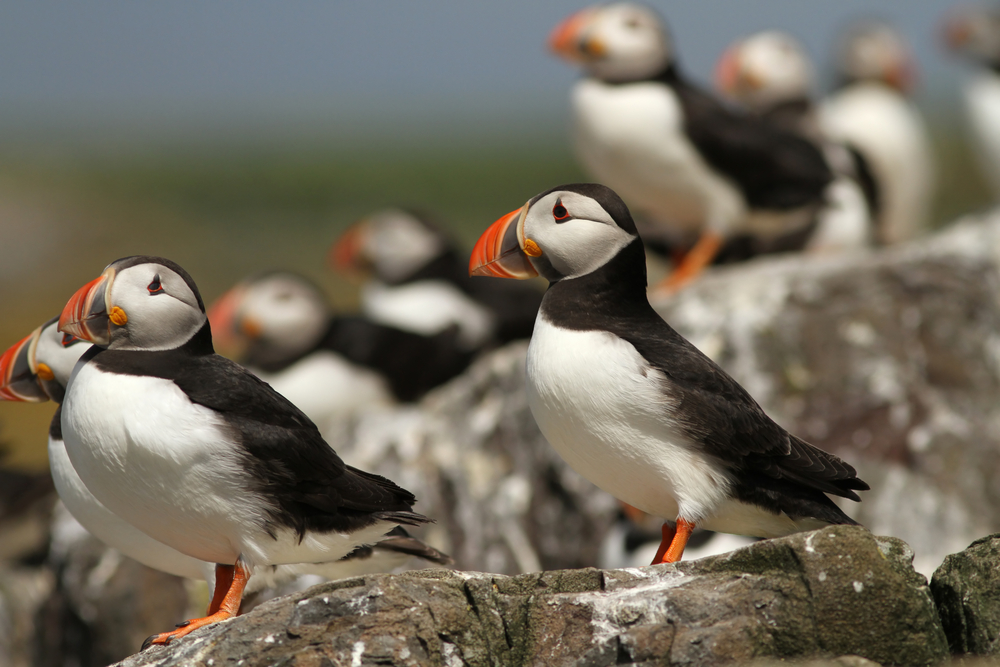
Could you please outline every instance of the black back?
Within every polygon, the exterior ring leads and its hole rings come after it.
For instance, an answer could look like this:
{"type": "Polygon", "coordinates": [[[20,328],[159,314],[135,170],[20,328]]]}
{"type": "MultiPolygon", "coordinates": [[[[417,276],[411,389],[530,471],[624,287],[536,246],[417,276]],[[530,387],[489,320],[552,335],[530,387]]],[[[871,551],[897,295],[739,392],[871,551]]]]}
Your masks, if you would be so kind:
{"type": "Polygon", "coordinates": [[[314,424],[290,402],[241,366],[212,352],[210,328],[208,322],[187,344],[174,350],[154,351],[107,350],[93,346],[81,359],[107,372],[157,377],[172,380],[191,401],[216,411],[228,424],[255,491],[273,503],[266,528],[273,537],[275,526],[291,527],[302,537],[306,532],[354,531],[384,520],[415,525],[428,519],[411,511],[415,496],[385,478],[347,466],[321,436],[314,424]]]}
{"type": "Polygon", "coordinates": [[[716,98],[688,82],[671,66],[654,79],[670,86],[678,96],[683,110],[687,135],[709,165],[735,183],[752,209],[787,210],[822,204],[825,189],[833,179],[833,175],[819,147],[803,137],[767,121],[727,107],[716,98]]]}

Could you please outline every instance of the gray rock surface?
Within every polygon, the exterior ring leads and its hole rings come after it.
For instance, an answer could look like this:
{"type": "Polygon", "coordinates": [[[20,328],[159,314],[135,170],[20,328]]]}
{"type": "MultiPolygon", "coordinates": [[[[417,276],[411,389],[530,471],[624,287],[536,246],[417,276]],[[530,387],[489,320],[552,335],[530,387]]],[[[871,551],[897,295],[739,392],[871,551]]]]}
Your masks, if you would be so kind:
{"type": "Polygon", "coordinates": [[[267,602],[247,615],[200,630],[168,647],[154,647],[121,663],[129,667],[152,665],[448,665],[712,665],[767,657],[790,658],[857,656],[882,664],[932,665],[947,657],[947,647],[925,579],[910,567],[911,552],[900,540],[876,537],[857,527],[834,527],[756,544],[731,554],[678,564],[622,570],[585,569],[507,576],[432,570],[350,579],[316,586],[302,593],[267,602]]]}
{"type": "Polygon", "coordinates": [[[1000,535],[993,535],[976,541],[962,552],[948,556],[940,568],[935,572],[931,582],[931,590],[938,608],[951,651],[956,654],[993,655],[1000,654],[1000,535]]]}

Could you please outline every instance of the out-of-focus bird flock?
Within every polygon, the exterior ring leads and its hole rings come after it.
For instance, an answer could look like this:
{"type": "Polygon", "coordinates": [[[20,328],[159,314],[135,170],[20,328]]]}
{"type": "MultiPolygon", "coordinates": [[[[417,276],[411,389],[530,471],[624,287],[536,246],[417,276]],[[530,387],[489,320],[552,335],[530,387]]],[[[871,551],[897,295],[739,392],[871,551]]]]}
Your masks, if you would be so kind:
{"type": "MultiPolygon", "coordinates": [[[[592,343],[556,336],[551,330],[606,330],[633,344],[647,361],[660,358],[629,337],[648,342],[648,326],[576,295],[538,316],[545,288],[541,281],[518,282],[470,276],[470,251],[432,211],[412,210],[406,202],[385,201],[386,207],[340,226],[322,267],[273,262],[266,248],[253,248],[259,273],[231,276],[228,290],[204,300],[193,277],[167,257],[87,257],[91,283],[65,286],[65,298],[46,304],[46,323],[6,313],[24,326],[0,360],[0,400],[60,403],[48,432],[48,459],[56,492],[72,519],[106,544],[148,566],[179,576],[214,581],[217,590],[205,618],[148,640],[160,644],[237,613],[242,595],[306,576],[333,577],[453,562],[440,548],[405,532],[427,523],[417,499],[391,481],[351,467],[351,429],[360,415],[409,406],[460,375],[486,353],[544,330],[547,354],[529,351],[529,403],[544,433],[572,467],[623,501],[623,516],[643,526],[644,512],[668,513],[656,562],[677,560],[696,524],[760,538],[826,523],[851,522],[823,493],[855,499],[867,487],[849,466],[795,438],[780,441],[812,468],[785,468],[774,450],[718,444],[716,420],[752,420],[754,436],[788,438],[725,373],[671,338],[671,353],[689,375],[663,390],[666,404],[681,403],[661,438],[672,443],[706,431],[704,448],[691,451],[741,480],[724,499],[654,471],[615,434],[588,439],[586,425],[600,413],[575,394],[615,390],[618,376],[579,385],[545,364],[558,355],[586,360],[592,343]],[[738,512],[712,523],[713,511],[750,501],[790,520],[778,527],[738,512]],[[329,271],[357,288],[354,295],[333,297],[315,277],[329,271]],[[700,407],[688,392],[724,397],[725,409],[700,407]],[[662,478],[669,500],[641,492],[662,478]],[[789,478],[810,487],[809,493],[789,490],[789,478]],[[760,488],[779,499],[766,506],[760,488]],[[574,462],[575,446],[591,452],[574,462]],[[641,463],[615,467],[616,457],[641,463]]],[[[649,298],[666,301],[714,267],[781,253],[855,253],[906,242],[929,232],[942,175],[926,120],[912,96],[919,74],[906,37],[885,21],[861,20],[844,30],[832,61],[816,64],[796,36],[772,29],[744,36],[720,54],[711,82],[691,79],[669,28],[669,17],[643,4],[617,3],[584,8],[553,27],[547,48],[581,74],[571,91],[566,135],[586,180],[612,190],[540,181],[479,241],[471,268],[482,275],[543,278],[560,286],[613,265],[639,234],[649,259],[649,298]],[[581,219],[603,225],[601,233],[568,234],[581,219]],[[548,228],[534,217],[544,202],[548,228]],[[820,79],[837,82],[823,93],[820,79]]],[[[971,77],[963,92],[963,111],[981,175],[1000,197],[1000,8],[967,8],[942,17],[941,42],[951,56],[968,62],[971,77]]],[[[37,476],[12,471],[0,492],[0,522],[8,519],[37,476]]],[[[39,428],[30,446],[44,449],[47,433],[39,428]]],[[[595,348],[602,361],[618,359],[612,349],[595,348]]],[[[685,474],[703,465],[672,460],[685,474]]]]}

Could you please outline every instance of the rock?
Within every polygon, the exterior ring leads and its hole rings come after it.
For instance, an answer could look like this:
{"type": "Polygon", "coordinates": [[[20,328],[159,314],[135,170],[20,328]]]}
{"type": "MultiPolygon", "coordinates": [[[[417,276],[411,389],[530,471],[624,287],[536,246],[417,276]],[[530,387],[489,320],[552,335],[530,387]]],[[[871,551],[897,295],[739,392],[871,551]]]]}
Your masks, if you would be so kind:
{"type": "Polygon", "coordinates": [[[674,298],[654,303],[670,324],[731,373],[778,422],[797,435],[852,462],[872,488],[861,504],[845,503],[844,510],[876,533],[899,536],[915,548],[917,570],[929,575],[944,558],[980,536],[1000,530],[1000,435],[1000,211],[959,222],[945,231],[908,244],[866,254],[838,256],[790,256],[747,263],[710,273],[674,298]]]}
{"type": "Polygon", "coordinates": [[[183,620],[191,613],[187,589],[183,579],[151,569],[107,547],[91,536],[59,505],[57,509],[53,541],[47,563],[52,582],[49,593],[34,616],[35,643],[31,664],[37,667],[54,667],[71,664],[83,667],[102,667],[132,654],[145,638],[183,620]]]}
{"type": "Polygon", "coordinates": [[[1000,549],[1000,535],[993,535],[973,542],[966,550],[947,557],[941,567],[935,572],[931,582],[931,591],[935,599],[951,651],[956,654],[993,655],[1000,653],[1000,549]]]}
{"type": "Polygon", "coordinates": [[[591,566],[597,564],[602,542],[615,518],[617,503],[570,469],[546,442],[532,418],[525,396],[524,364],[527,342],[506,346],[478,360],[465,374],[431,394],[417,406],[368,413],[359,420],[352,439],[334,445],[349,464],[385,475],[417,495],[417,510],[438,521],[421,536],[456,559],[456,568],[511,574],[533,571],[591,566]]]}
{"type": "MultiPolygon", "coordinates": [[[[947,657],[947,647],[925,579],[910,567],[911,552],[899,539],[874,537],[862,528],[841,526],[759,543],[727,555],[682,563],[624,570],[581,569],[508,576],[428,569],[396,575],[376,575],[319,585],[302,593],[270,601],[245,616],[200,630],[168,647],[154,647],[123,662],[123,666],[199,664],[286,665],[575,665],[664,664],[707,665],[769,657],[784,659],[852,655],[882,664],[932,665],[947,657]]],[[[839,664],[867,664],[856,658],[839,664]]]]}

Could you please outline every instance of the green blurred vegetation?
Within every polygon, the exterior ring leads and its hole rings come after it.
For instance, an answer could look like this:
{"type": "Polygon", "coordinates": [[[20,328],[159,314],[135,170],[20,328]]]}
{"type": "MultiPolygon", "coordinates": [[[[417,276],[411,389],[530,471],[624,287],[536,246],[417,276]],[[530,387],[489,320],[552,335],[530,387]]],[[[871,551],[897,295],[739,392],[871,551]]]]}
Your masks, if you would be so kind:
{"type": "MultiPolygon", "coordinates": [[[[440,142],[348,148],[322,143],[280,147],[257,145],[119,152],[0,151],[0,308],[0,352],[60,310],[71,293],[115,258],[133,254],[157,254],[173,258],[193,274],[208,302],[248,273],[267,268],[291,268],[311,276],[328,290],[336,306],[349,309],[356,305],[354,287],[326,269],[325,258],[329,245],[350,222],[376,209],[394,204],[418,207],[436,215],[468,246],[490,222],[552,185],[585,179],[560,132],[547,136],[442,149],[440,142]]],[[[954,116],[932,119],[939,165],[935,225],[940,226],[967,212],[985,208],[993,201],[975,165],[962,126],[954,116]]],[[[53,405],[0,404],[0,441],[10,444],[9,465],[38,469],[45,465],[45,434],[53,405]]]]}

